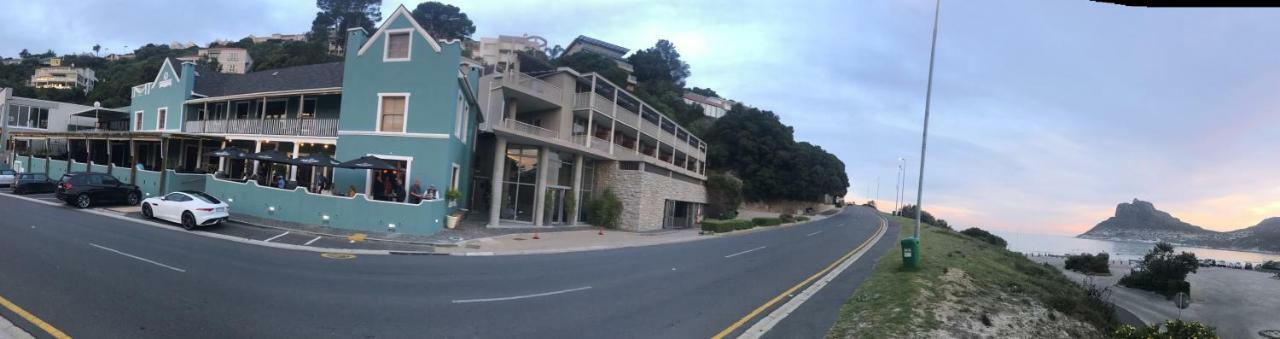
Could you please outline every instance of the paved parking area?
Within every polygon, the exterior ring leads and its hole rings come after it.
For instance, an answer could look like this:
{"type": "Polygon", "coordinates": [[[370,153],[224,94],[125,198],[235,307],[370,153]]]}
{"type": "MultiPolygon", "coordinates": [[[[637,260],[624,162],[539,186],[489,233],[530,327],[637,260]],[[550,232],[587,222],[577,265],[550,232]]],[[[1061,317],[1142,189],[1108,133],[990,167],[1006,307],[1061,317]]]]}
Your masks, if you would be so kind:
{"type": "MultiPolygon", "coordinates": [[[[192,232],[205,232],[222,234],[255,241],[335,249],[360,249],[402,251],[423,252],[434,252],[435,247],[429,245],[376,241],[354,240],[344,237],[317,234],[305,231],[280,229],[256,226],[233,221],[229,221],[219,225],[198,228],[192,232]]],[[[136,219],[143,220],[139,206],[99,206],[93,208],[101,211],[117,214],[136,219]]],[[[74,208],[55,198],[53,193],[16,195],[46,202],[60,204],[65,208],[70,209],[74,208]]],[[[180,228],[177,224],[161,220],[152,220],[158,223],[167,225],[175,228],[180,228]]],[[[6,191],[0,194],[14,195],[6,191]]]]}

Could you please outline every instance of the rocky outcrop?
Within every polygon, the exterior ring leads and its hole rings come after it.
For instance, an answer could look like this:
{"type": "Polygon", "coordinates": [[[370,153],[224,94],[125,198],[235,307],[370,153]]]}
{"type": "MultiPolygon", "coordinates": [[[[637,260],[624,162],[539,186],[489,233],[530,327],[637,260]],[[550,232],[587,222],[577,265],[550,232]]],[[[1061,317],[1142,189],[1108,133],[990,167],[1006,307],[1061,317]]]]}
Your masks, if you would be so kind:
{"type": "Polygon", "coordinates": [[[1219,232],[1210,230],[1182,221],[1166,212],[1156,209],[1152,203],[1135,199],[1131,202],[1117,205],[1115,214],[1077,237],[1110,240],[1137,241],[1149,242],[1160,241],[1189,245],[1227,249],[1280,252],[1280,218],[1268,218],[1255,226],[1230,232],[1219,232]]]}

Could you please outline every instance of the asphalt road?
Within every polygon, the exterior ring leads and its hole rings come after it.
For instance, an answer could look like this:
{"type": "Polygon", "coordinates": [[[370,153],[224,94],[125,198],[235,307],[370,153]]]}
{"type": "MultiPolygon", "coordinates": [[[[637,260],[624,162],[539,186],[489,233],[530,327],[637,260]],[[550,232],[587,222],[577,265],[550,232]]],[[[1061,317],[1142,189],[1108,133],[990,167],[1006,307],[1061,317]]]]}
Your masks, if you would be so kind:
{"type": "MultiPolygon", "coordinates": [[[[564,254],[480,257],[432,256],[361,256],[349,259],[331,259],[312,252],[277,249],[215,239],[0,195],[0,295],[71,336],[99,338],[358,337],[505,337],[538,338],[599,337],[692,338],[713,336],[770,299],[826,267],[873,235],[881,220],[870,210],[856,206],[828,219],[797,226],[683,243],[564,254]]],[[[821,337],[836,317],[840,305],[867,275],[875,259],[894,244],[897,227],[891,223],[887,235],[859,260],[766,335],[773,338],[821,337]]],[[[0,308],[0,314],[40,338],[48,334],[7,309],[0,308]]]]}

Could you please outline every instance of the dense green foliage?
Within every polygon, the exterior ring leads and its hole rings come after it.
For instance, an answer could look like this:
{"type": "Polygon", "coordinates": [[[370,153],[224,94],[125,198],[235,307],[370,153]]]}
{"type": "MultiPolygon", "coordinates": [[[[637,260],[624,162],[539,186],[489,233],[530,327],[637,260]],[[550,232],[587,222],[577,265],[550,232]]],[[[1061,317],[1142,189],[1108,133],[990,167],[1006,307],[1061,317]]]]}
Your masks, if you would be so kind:
{"type": "Polygon", "coordinates": [[[419,3],[410,13],[433,38],[444,40],[469,39],[476,29],[471,20],[458,7],[434,1],[419,3]]]}
{"type": "Polygon", "coordinates": [[[707,193],[707,204],[704,211],[708,217],[722,219],[734,219],[737,215],[738,209],[743,200],[742,189],[743,182],[731,174],[720,172],[710,172],[705,185],[707,193]]]}
{"type": "MultiPolygon", "coordinates": [[[[921,211],[921,216],[920,218],[922,223],[949,229],[951,229],[950,225],[948,224],[946,220],[936,218],[926,210],[927,211],[921,211]]],[[[916,205],[907,204],[900,207],[898,211],[896,211],[896,215],[912,219],[914,219],[916,214],[916,205]]]]}
{"type": "Polygon", "coordinates": [[[588,222],[597,226],[613,229],[617,228],[622,209],[622,202],[611,189],[605,189],[601,195],[593,199],[588,203],[587,212],[588,222]]]}
{"type": "Polygon", "coordinates": [[[752,224],[758,226],[774,226],[783,224],[784,222],[781,218],[759,217],[756,218],[752,218],[751,221],[752,224]]]}
{"type": "Polygon", "coordinates": [[[755,225],[749,220],[742,220],[734,219],[728,220],[712,219],[708,218],[703,220],[701,223],[702,230],[707,232],[722,233],[753,228],[755,225]]]}
{"type": "MultiPolygon", "coordinates": [[[[619,67],[613,59],[594,53],[586,52],[563,56],[550,61],[554,67],[569,67],[581,73],[597,73],[607,79],[611,82],[619,84],[625,84],[627,79],[627,75],[625,71],[619,67]]],[[[524,71],[531,71],[527,69],[521,69],[524,71]]]]}
{"type": "Polygon", "coordinates": [[[1116,339],[1213,339],[1218,338],[1213,327],[1200,323],[1192,321],[1172,320],[1167,320],[1162,324],[1156,324],[1137,328],[1127,325],[1122,326],[1113,333],[1111,338],[1116,339]]]}
{"type": "Polygon", "coordinates": [[[1064,269],[1080,272],[1086,274],[1110,274],[1109,254],[1105,253],[1091,254],[1084,253],[1076,255],[1068,255],[1065,260],[1064,269]]]}
{"type": "Polygon", "coordinates": [[[1197,271],[1199,264],[1194,253],[1186,252],[1174,254],[1172,244],[1161,242],[1155,245],[1143,258],[1141,262],[1141,270],[1132,272],[1121,278],[1119,283],[1123,286],[1155,292],[1170,298],[1180,292],[1190,294],[1190,284],[1185,280],[1187,275],[1197,271]]]}
{"type": "Polygon", "coordinates": [[[806,142],[795,142],[792,128],[781,123],[778,116],[772,112],[737,104],[723,117],[718,119],[704,138],[709,145],[707,162],[710,169],[731,172],[743,180],[743,196],[750,201],[773,200],[793,200],[814,201],[822,199],[823,195],[842,196],[846,193],[848,182],[843,162],[820,147],[806,142]]]}
{"type": "Polygon", "coordinates": [[[975,227],[971,227],[960,232],[961,233],[1000,247],[1003,248],[1007,246],[1007,242],[1002,238],[987,231],[975,227]]]}
{"type": "Polygon", "coordinates": [[[1280,270],[1280,261],[1268,261],[1260,265],[1260,268],[1264,270],[1280,270]]]}

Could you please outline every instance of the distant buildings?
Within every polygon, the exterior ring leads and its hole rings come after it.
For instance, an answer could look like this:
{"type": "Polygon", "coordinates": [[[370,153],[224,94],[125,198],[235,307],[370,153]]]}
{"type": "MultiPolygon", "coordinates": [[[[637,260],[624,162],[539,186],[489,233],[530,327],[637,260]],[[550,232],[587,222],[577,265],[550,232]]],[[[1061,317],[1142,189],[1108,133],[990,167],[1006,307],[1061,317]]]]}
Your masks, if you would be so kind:
{"type": "Polygon", "coordinates": [[[530,50],[541,51],[547,46],[547,40],[539,36],[516,36],[500,35],[496,37],[488,37],[482,38],[477,42],[471,43],[468,47],[472,58],[481,62],[485,67],[486,73],[497,72],[501,73],[510,70],[519,71],[517,52],[530,50]]]}
{"type": "Polygon", "coordinates": [[[572,41],[563,53],[563,57],[583,52],[589,52],[611,58],[617,63],[618,67],[628,73],[627,82],[628,89],[634,90],[634,86],[638,83],[636,79],[632,74],[635,68],[622,57],[629,52],[629,49],[600,40],[581,35],[572,41]]]}
{"type": "Polygon", "coordinates": [[[192,42],[188,42],[184,43],[175,41],[169,44],[170,49],[186,49],[195,47],[199,47],[196,43],[192,42]]]}
{"type": "Polygon", "coordinates": [[[731,102],[725,99],[716,97],[709,97],[691,92],[686,92],[683,96],[684,101],[689,104],[693,104],[701,106],[705,115],[717,119],[723,116],[731,107],[731,102]]]}
{"type": "MultiPolygon", "coordinates": [[[[87,106],[13,96],[13,90],[9,88],[0,88],[0,138],[7,140],[9,134],[16,131],[65,132],[69,130],[91,129],[94,125],[94,119],[72,115],[93,108],[87,106]]],[[[3,155],[6,162],[10,160],[10,143],[4,142],[0,144],[0,155],[3,155]]]]}
{"type": "Polygon", "coordinates": [[[88,68],[83,68],[56,66],[45,67],[37,68],[31,78],[30,85],[37,88],[69,89],[80,88],[86,93],[90,92],[93,88],[97,80],[94,71],[88,68]]]}
{"type": "Polygon", "coordinates": [[[197,53],[197,55],[178,58],[178,60],[185,61],[198,62],[202,59],[209,58],[217,61],[220,67],[219,72],[224,73],[244,74],[253,68],[253,60],[246,49],[233,47],[215,47],[200,49],[197,53]]]}
{"type": "Polygon", "coordinates": [[[269,36],[258,37],[250,34],[247,38],[251,39],[255,43],[262,43],[270,41],[306,41],[307,39],[306,34],[286,34],[274,33],[269,36]]]}
{"type": "Polygon", "coordinates": [[[110,61],[129,60],[135,59],[135,55],[133,53],[123,54],[114,54],[114,53],[106,56],[105,58],[110,61]]]}

